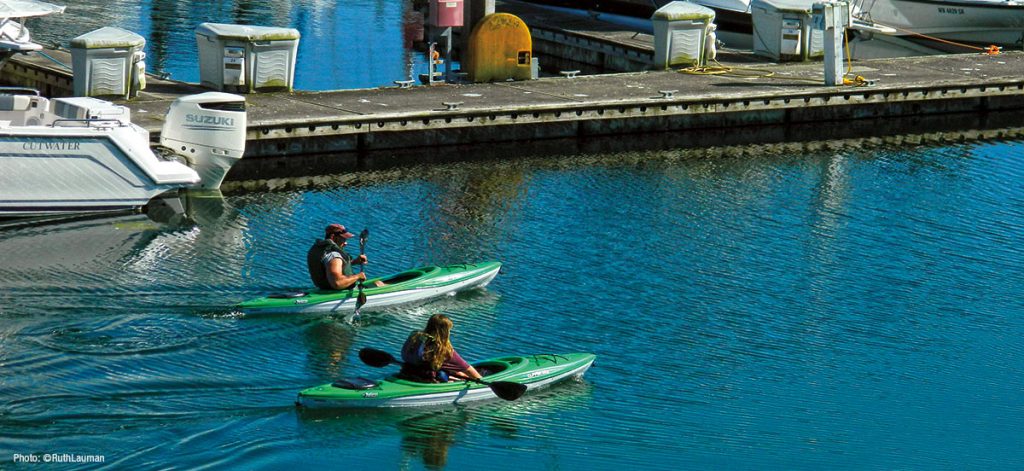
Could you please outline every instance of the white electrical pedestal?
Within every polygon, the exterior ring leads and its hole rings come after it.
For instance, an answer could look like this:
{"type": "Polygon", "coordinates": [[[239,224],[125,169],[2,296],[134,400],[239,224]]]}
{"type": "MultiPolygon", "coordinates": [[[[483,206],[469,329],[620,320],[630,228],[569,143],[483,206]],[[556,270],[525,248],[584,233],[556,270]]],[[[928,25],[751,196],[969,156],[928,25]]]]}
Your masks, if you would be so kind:
{"type": "Polygon", "coordinates": [[[851,26],[851,21],[849,3],[842,1],[828,1],[812,4],[813,29],[824,30],[824,65],[825,85],[830,86],[843,85],[843,55],[844,37],[846,28],[851,26]]]}

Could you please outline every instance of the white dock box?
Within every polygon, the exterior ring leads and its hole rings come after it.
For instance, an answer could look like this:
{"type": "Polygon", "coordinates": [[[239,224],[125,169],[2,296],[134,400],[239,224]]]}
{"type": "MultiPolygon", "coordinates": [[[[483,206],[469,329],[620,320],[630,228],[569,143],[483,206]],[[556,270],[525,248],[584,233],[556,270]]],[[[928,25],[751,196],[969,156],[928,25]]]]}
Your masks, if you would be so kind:
{"type": "Polygon", "coordinates": [[[822,30],[813,29],[812,12],[813,0],[751,0],[751,8],[753,31],[753,53],[777,61],[805,61],[824,57],[824,38],[822,30]]]}
{"type": "Polygon", "coordinates": [[[215,90],[242,93],[270,90],[292,90],[294,86],[294,75],[300,32],[291,28],[209,23],[201,23],[195,31],[199,55],[201,85],[215,90]]]}
{"type": "Polygon", "coordinates": [[[682,65],[705,65],[707,61],[705,54],[705,44],[710,26],[715,18],[714,10],[697,4],[684,1],[673,1],[656,10],[651,18],[654,32],[654,68],[661,69],[682,65]]]}
{"type": "Polygon", "coordinates": [[[126,98],[133,96],[140,90],[145,88],[145,39],[136,33],[115,27],[103,27],[72,39],[70,43],[72,56],[73,88],[75,96],[118,96],[126,98]]]}

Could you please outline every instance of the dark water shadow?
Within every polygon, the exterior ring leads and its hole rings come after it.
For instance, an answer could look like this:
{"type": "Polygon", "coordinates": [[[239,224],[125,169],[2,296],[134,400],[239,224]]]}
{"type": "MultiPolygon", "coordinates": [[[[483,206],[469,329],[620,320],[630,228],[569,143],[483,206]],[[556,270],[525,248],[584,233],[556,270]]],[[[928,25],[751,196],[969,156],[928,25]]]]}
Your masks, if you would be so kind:
{"type": "MultiPolygon", "coordinates": [[[[522,142],[500,142],[480,144],[249,159],[243,159],[232,169],[223,187],[226,193],[292,191],[333,186],[359,187],[422,178],[422,172],[401,171],[408,168],[467,162],[486,164],[493,177],[477,176],[487,181],[498,180],[507,184],[526,164],[548,164],[563,168],[587,166],[614,166],[622,163],[622,154],[670,150],[675,157],[708,158],[737,154],[762,155],[784,145],[791,151],[812,151],[826,147],[833,149],[859,149],[890,145],[933,145],[1000,139],[1024,138],[1018,111],[992,111],[983,113],[958,113],[850,120],[828,128],[829,139],[822,140],[822,122],[770,126],[700,127],[681,131],[640,133],[614,136],[594,135],[576,138],[540,139],[522,142]]],[[[468,183],[459,187],[472,188],[468,183]]]]}
{"type": "Polygon", "coordinates": [[[582,380],[569,380],[542,390],[529,392],[517,401],[494,400],[464,405],[409,409],[321,410],[296,409],[303,441],[312,442],[325,441],[334,443],[352,440],[370,440],[390,436],[397,429],[401,437],[400,451],[404,461],[413,460],[421,461],[426,469],[437,470],[447,468],[450,451],[456,448],[473,445],[475,435],[484,434],[510,440],[525,440],[530,438],[541,424],[531,419],[536,416],[552,417],[588,407],[593,400],[593,386],[582,380]]]}

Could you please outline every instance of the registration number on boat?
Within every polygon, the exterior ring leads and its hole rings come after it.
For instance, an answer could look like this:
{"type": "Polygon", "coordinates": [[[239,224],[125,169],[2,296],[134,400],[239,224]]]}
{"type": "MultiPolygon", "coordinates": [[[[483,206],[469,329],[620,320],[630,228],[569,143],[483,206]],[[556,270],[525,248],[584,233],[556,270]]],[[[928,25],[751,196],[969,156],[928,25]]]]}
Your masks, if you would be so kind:
{"type": "Polygon", "coordinates": [[[938,7],[938,12],[941,14],[948,14],[961,15],[965,14],[965,10],[962,8],[956,8],[938,7]]]}

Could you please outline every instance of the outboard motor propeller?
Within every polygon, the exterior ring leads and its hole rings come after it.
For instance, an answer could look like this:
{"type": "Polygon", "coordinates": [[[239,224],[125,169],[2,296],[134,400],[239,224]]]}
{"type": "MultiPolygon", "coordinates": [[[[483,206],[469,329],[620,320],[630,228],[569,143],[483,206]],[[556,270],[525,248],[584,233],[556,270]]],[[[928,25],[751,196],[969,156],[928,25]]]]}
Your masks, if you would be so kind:
{"type": "Polygon", "coordinates": [[[244,97],[220,92],[208,92],[200,94],[181,97],[172,103],[161,131],[160,145],[185,158],[186,162],[201,176],[201,182],[194,188],[203,189],[218,189],[229,169],[244,153],[247,127],[244,97]]]}

